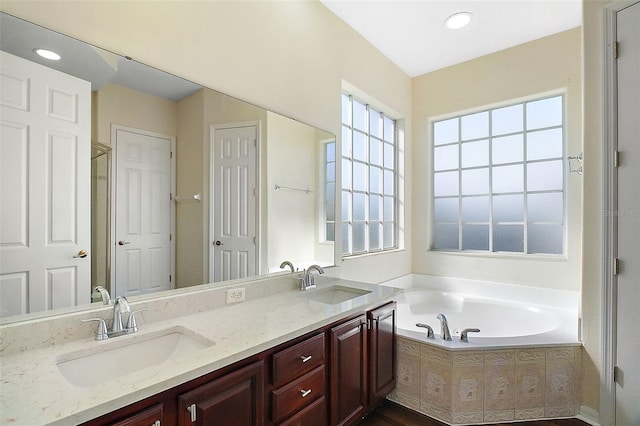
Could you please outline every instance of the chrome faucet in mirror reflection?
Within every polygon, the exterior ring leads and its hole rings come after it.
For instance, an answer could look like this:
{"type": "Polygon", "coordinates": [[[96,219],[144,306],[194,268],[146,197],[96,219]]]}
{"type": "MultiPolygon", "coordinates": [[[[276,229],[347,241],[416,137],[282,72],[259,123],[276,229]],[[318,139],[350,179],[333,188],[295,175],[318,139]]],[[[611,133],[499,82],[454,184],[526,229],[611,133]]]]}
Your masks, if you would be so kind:
{"type": "Polygon", "coordinates": [[[288,266],[290,269],[292,273],[296,271],[293,264],[289,261],[284,261],[279,265],[280,269],[283,269],[288,266]]]}

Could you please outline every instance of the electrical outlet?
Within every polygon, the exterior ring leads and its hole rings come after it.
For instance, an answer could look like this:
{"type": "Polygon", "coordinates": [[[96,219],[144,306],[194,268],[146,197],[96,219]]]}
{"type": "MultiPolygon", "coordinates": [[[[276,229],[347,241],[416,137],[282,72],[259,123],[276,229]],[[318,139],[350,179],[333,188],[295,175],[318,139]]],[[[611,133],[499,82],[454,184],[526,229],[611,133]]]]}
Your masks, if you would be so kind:
{"type": "Polygon", "coordinates": [[[228,304],[241,302],[245,300],[245,288],[234,288],[232,289],[228,289],[226,293],[226,303],[228,304]]]}

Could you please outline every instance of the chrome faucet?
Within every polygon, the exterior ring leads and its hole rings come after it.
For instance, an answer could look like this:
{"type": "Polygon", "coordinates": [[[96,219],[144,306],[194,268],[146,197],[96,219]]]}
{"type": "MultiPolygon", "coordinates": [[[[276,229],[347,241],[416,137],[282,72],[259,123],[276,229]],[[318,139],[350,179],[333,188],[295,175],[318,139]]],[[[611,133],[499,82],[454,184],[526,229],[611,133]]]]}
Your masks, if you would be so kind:
{"type": "Polygon", "coordinates": [[[452,340],[449,328],[447,319],[443,313],[439,313],[437,316],[437,319],[440,320],[441,326],[441,335],[442,339],[446,341],[450,341],[452,340]]]}
{"type": "Polygon", "coordinates": [[[316,287],[315,282],[315,275],[310,272],[315,269],[319,274],[323,274],[324,272],[323,268],[319,266],[314,264],[309,266],[304,272],[303,276],[301,279],[301,285],[300,290],[307,290],[312,289],[316,287]]]}
{"type": "Polygon", "coordinates": [[[280,265],[280,269],[284,269],[287,265],[290,268],[292,273],[295,272],[295,269],[293,264],[289,261],[283,261],[280,265]]]}
{"type": "Polygon", "coordinates": [[[113,321],[110,333],[116,333],[120,332],[125,331],[122,319],[122,313],[130,313],[131,311],[130,306],[126,297],[124,296],[118,296],[114,302],[113,317],[113,321]]]}
{"type": "Polygon", "coordinates": [[[414,324],[418,327],[424,328],[428,329],[427,330],[426,338],[430,339],[434,339],[435,338],[433,330],[431,326],[427,324],[419,323],[414,324]]]}
{"type": "Polygon", "coordinates": [[[468,333],[471,332],[480,332],[480,329],[476,328],[466,328],[461,332],[460,339],[461,342],[465,342],[467,343],[469,342],[468,337],[468,333]]]}
{"type": "Polygon", "coordinates": [[[92,299],[96,299],[101,298],[103,304],[105,305],[109,305],[111,304],[111,300],[109,292],[103,287],[101,286],[96,286],[93,290],[92,295],[92,299]]]}
{"type": "Polygon", "coordinates": [[[95,339],[98,340],[103,340],[122,335],[136,333],[138,330],[136,315],[137,313],[150,309],[148,308],[140,309],[132,312],[126,296],[117,296],[113,305],[113,320],[110,329],[108,329],[106,321],[102,318],[90,318],[81,320],[81,322],[89,322],[94,321],[98,322],[98,327],[95,339]],[[123,324],[122,313],[130,313],[127,319],[126,326],[123,324]]]}

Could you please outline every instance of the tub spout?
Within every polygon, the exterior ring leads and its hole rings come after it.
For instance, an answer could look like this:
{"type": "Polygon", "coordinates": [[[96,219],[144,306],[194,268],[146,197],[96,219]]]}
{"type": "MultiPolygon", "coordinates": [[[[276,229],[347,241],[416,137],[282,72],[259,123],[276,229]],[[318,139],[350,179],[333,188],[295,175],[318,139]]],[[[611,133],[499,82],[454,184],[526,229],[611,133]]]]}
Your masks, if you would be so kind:
{"type": "Polygon", "coordinates": [[[418,327],[425,328],[427,329],[427,333],[426,337],[429,339],[434,339],[435,337],[434,332],[431,326],[427,324],[419,323],[414,324],[418,327]]]}
{"type": "Polygon", "coordinates": [[[441,326],[441,335],[442,339],[446,341],[450,341],[452,340],[450,332],[448,325],[447,319],[444,314],[440,313],[437,315],[437,319],[440,320],[441,326]]]}

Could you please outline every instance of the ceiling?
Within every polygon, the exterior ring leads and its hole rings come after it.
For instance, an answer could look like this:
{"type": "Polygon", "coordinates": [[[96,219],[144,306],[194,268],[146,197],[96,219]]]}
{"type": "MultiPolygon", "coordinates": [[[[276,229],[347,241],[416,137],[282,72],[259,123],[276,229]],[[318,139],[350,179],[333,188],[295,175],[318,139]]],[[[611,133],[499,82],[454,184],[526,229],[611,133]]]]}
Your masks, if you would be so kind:
{"type": "Polygon", "coordinates": [[[582,22],[582,0],[412,0],[319,0],[328,8],[367,40],[408,75],[414,77],[533,40],[580,26],[582,22]],[[446,18],[457,12],[471,12],[473,17],[469,25],[459,30],[450,30],[443,25],[446,18]]]}

